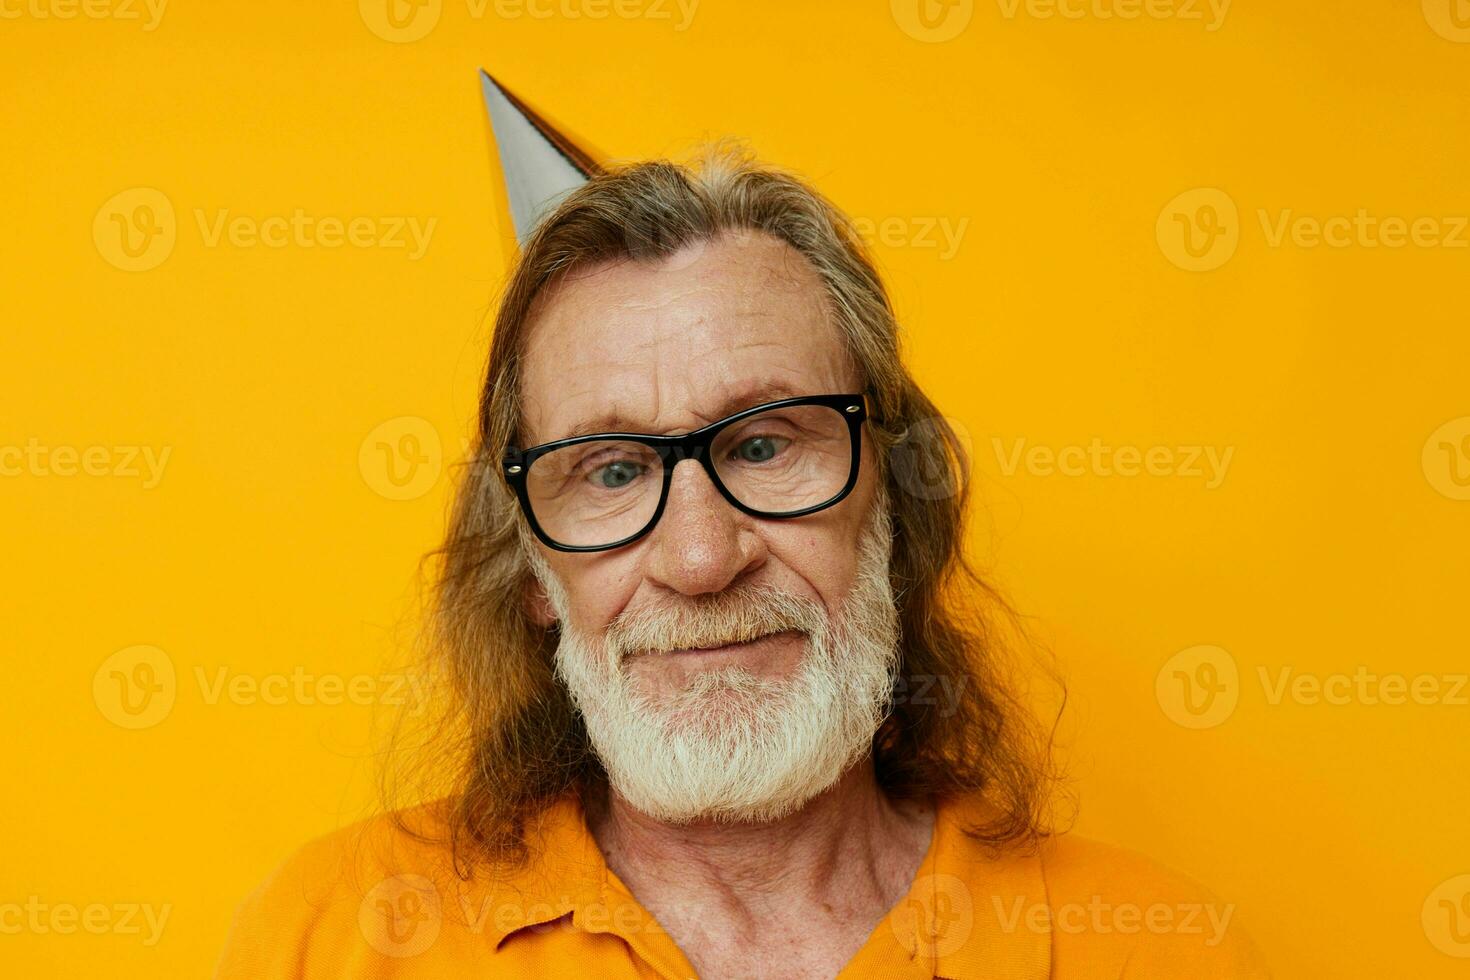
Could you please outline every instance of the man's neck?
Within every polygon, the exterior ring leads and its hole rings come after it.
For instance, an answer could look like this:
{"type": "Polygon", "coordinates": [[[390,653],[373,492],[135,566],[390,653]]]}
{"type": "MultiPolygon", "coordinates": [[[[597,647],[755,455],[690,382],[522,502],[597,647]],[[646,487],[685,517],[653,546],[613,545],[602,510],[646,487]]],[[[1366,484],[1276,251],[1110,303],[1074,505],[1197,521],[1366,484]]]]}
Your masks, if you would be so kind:
{"type": "Polygon", "coordinates": [[[892,802],[878,787],[870,762],[856,765],[838,783],[793,814],[769,823],[698,822],[681,825],[663,824],[632,808],[612,790],[599,805],[588,806],[588,826],[611,868],[703,971],[701,949],[714,959],[724,947],[779,938],[784,929],[813,931],[830,925],[834,956],[851,955],[888,911],[906,894],[931,843],[934,819],[933,803],[892,802]]]}

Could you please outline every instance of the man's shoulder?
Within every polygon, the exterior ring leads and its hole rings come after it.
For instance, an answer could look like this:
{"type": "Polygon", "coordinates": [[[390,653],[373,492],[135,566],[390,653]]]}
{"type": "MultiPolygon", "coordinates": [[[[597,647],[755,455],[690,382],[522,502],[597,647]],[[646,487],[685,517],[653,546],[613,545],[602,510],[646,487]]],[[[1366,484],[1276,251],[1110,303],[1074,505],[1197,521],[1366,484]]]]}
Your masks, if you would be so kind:
{"type": "Polygon", "coordinates": [[[1089,973],[1097,963],[1118,963],[1121,978],[1189,977],[1266,979],[1270,975],[1255,944],[1243,926],[1238,907],[1192,877],[1135,850],[1069,832],[1045,838],[1037,850],[1050,908],[1054,955],[1059,976],[1089,973]]]}
{"type": "Polygon", "coordinates": [[[260,904],[271,899],[298,902],[309,908],[317,908],[355,895],[360,899],[384,874],[403,873],[400,869],[412,868],[421,873],[441,873],[447,867],[442,846],[429,836],[441,827],[431,806],[421,806],[366,817],[310,839],[291,850],[245,899],[246,903],[260,904]]]}
{"type": "Polygon", "coordinates": [[[1045,837],[1038,846],[1038,856],[1044,869],[1049,890],[1066,895],[1097,892],[1118,897],[1153,895],[1188,897],[1205,897],[1211,894],[1203,884],[1174,868],[1136,850],[1069,831],[1045,837]]]}
{"type": "Polygon", "coordinates": [[[273,979],[323,975],[352,975],[354,963],[379,953],[398,954],[403,939],[383,931],[396,924],[431,921],[455,878],[448,849],[432,838],[440,825],[435,806],[428,805],[371,816],[308,840],[291,851],[237,905],[215,976],[220,980],[249,977],[273,979]]]}
{"type": "MultiPolygon", "coordinates": [[[[1243,978],[1265,980],[1271,975],[1241,920],[1238,907],[1190,876],[1140,852],[1071,832],[1049,835],[1028,846],[987,848],[965,835],[952,860],[958,874],[982,893],[973,909],[986,928],[1004,935],[1048,933],[1053,977],[1063,980],[1070,977],[1167,978],[1243,978]]],[[[951,807],[951,817],[959,827],[978,824],[990,811],[982,802],[961,801],[951,807]]]]}

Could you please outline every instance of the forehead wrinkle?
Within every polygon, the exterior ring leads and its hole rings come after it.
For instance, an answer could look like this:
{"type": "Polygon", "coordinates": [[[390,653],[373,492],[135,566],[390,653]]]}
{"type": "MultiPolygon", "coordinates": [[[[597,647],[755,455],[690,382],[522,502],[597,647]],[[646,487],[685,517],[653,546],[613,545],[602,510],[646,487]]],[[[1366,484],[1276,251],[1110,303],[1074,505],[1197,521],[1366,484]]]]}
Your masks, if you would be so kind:
{"type": "MultiPolygon", "coordinates": [[[[652,434],[669,434],[671,428],[690,431],[726,416],[761,403],[809,394],[827,393],[828,383],[805,383],[792,377],[768,376],[754,380],[738,381],[709,386],[719,395],[713,397],[707,410],[688,409],[695,421],[690,424],[675,426],[639,421],[636,413],[631,413],[620,406],[584,419],[560,431],[549,441],[602,432],[632,432],[652,434]]],[[[660,386],[655,385],[655,421],[663,415],[659,407],[663,402],[660,386]]]]}
{"type": "MultiPolygon", "coordinates": [[[[829,293],[811,263],[787,242],[757,238],[753,256],[721,256],[719,262],[651,285],[646,279],[623,281],[615,274],[628,260],[616,260],[582,267],[537,297],[538,314],[533,329],[544,365],[540,374],[554,387],[532,400],[523,389],[523,401],[563,411],[580,396],[594,402],[609,376],[624,370],[635,377],[646,368],[636,362],[651,349],[652,384],[635,389],[653,392],[653,422],[640,412],[629,412],[630,405],[613,406],[623,418],[621,424],[598,425],[587,415],[576,425],[547,428],[539,441],[550,441],[592,431],[630,431],[658,433],[674,426],[660,426],[664,405],[676,406],[701,401],[704,408],[687,408],[696,428],[726,414],[724,400],[702,399],[700,394],[724,388],[726,394],[747,386],[740,382],[754,372],[729,365],[711,372],[719,380],[683,378],[682,397],[663,391],[698,361],[710,362],[702,352],[696,361],[688,344],[670,343],[671,339],[693,339],[690,334],[713,334],[715,322],[779,324],[782,320],[801,321],[807,333],[834,327],[829,293]],[[619,339],[619,360],[612,363],[600,354],[568,370],[574,354],[596,352],[598,336],[591,313],[599,319],[617,322],[630,340],[619,339]],[[751,276],[732,284],[726,279],[739,265],[751,276]],[[561,341],[547,345],[544,327],[553,326],[561,341]],[[565,386],[578,377],[586,379],[579,390],[568,392],[565,386]],[[669,385],[660,386],[660,377],[671,378],[669,385]]],[[[793,395],[832,390],[832,370],[847,374],[831,357],[846,361],[840,336],[835,350],[801,351],[800,346],[738,330],[719,333],[720,347],[712,355],[775,349],[781,362],[810,364],[822,380],[785,378],[793,395]]]]}
{"type": "MultiPolygon", "coordinates": [[[[562,389],[555,397],[555,406],[565,409],[584,396],[594,406],[590,412],[567,411],[576,419],[565,424],[553,422],[535,444],[602,432],[631,432],[666,435],[673,430],[691,430],[747,407],[780,398],[809,394],[832,393],[845,388],[842,351],[829,349],[804,360],[813,374],[809,378],[787,368],[754,373],[729,364],[702,377],[679,376],[689,366],[681,350],[650,339],[638,347],[655,351],[656,355],[645,369],[651,374],[647,386],[617,384],[617,388],[652,392],[653,404],[651,416],[626,404],[605,405],[598,397],[604,392],[596,387],[620,372],[567,371],[564,378],[586,380],[577,390],[562,389]],[[694,421],[683,425],[662,422],[665,405],[685,411],[694,421]],[[787,390],[761,393],[760,389],[779,386],[787,390]],[[756,389],[746,398],[747,389],[756,389]]],[[[721,353],[732,354],[771,349],[777,356],[767,361],[778,365],[789,360],[790,346],[766,337],[747,335],[735,338],[721,353]]],[[[641,376],[645,368],[625,356],[615,364],[626,371],[626,379],[641,376]]]]}

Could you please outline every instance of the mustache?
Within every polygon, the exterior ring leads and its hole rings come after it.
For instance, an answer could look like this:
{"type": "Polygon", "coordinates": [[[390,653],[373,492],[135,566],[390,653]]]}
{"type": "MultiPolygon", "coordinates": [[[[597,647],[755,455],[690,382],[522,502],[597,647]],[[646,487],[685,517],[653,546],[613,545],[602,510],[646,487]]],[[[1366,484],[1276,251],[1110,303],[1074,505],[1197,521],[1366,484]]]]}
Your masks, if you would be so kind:
{"type": "Polygon", "coordinates": [[[754,640],[770,634],[794,630],[810,635],[827,629],[827,616],[824,607],[815,600],[769,586],[756,586],[716,594],[692,604],[664,604],[623,611],[603,630],[607,652],[616,664],[631,655],[680,649],[717,646],[754,640]]]}

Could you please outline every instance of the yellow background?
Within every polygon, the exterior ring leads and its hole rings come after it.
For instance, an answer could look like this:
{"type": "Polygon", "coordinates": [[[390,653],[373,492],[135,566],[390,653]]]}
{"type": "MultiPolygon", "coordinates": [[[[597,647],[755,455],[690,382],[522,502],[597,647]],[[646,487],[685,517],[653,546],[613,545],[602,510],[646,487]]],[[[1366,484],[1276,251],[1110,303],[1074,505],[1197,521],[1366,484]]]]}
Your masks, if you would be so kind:
{"type": "Polygon", "coordinates": [[[1281,216],[1431,218],[1446,238],[1470,208],[1470,23],[1438,0],[1345,4],[1238,1],[1220,19],[1200,0],[1132,6],[990,2],[918,9],[912,0],[804,4],[702,0],[687,23],[677,4],[557,0],[557,7],[431,2],[393,29],[379,3],[171,2],[151,30],[141,1],[93,0],[94,18],[60,0],[5,0],[1,25],[1,445],[108,449],[104,476],[28,463],[0,480],[6,555],[0,567],[6,674],[0,903],[171,905],[157,945],[135,934],[0,934],[0,971],[13,976],[201,977],[210,971],[236,902],[296,845],[369,811],[375,708],[210,693],[220,678],[302,674],[375,684],[412,632],[413,563],[438,540],[454,462],[468,433],[487,336],[484,317],[512,252],[476,70],[481,66],[600,155],[628,158],[677,153],[704,136],[745,135],[762,156],[805,173],[849,212],[871,223],[920,381],[974,445],[979,498],[971,549],[1031,617],[1065,667],[1073,699],[1062,737],[1082,802],[1078,831],[1143,850],[1229,897],[1281,977],[1462,977],[1467,965],[1437,902],[1458,900],[1470,871],[1470,707],[1461,704],[1273,701],[1259,674],[1448,676],[1467,670],[1464,621],[1470,503],[1454,477],[1470,472],[1465,291],[1470,248],[1350,240],[1339,248],[1270,237],[1281,216]],[[257,222],[300,210],[313,218],[436,221],[424,255],[390,247],[209,243],[219,212],[257,222]],[[1007,466],[1017,440],[1057,452],[1096,439],[1108,447],[1212,447],[1233,452],[1223,480],[1007,466]],[[138,645],[148,666],[176,670],[166,715],[129,729],[108,685],[137,668],[138,645]],[[1232,712],[1191,728],[1174,668],[1197,672],[1201,655],[1236,671],[1232,712]],[[174,209],[172,252],[127,258],[112,215],[144,219],[154,191],[174,209]],[[155,486],[123,465],[128,446],[171,452],[155,486]],[[1218,226],[1220,252],[1192,259],[1169,233],[1218,226]]]}

